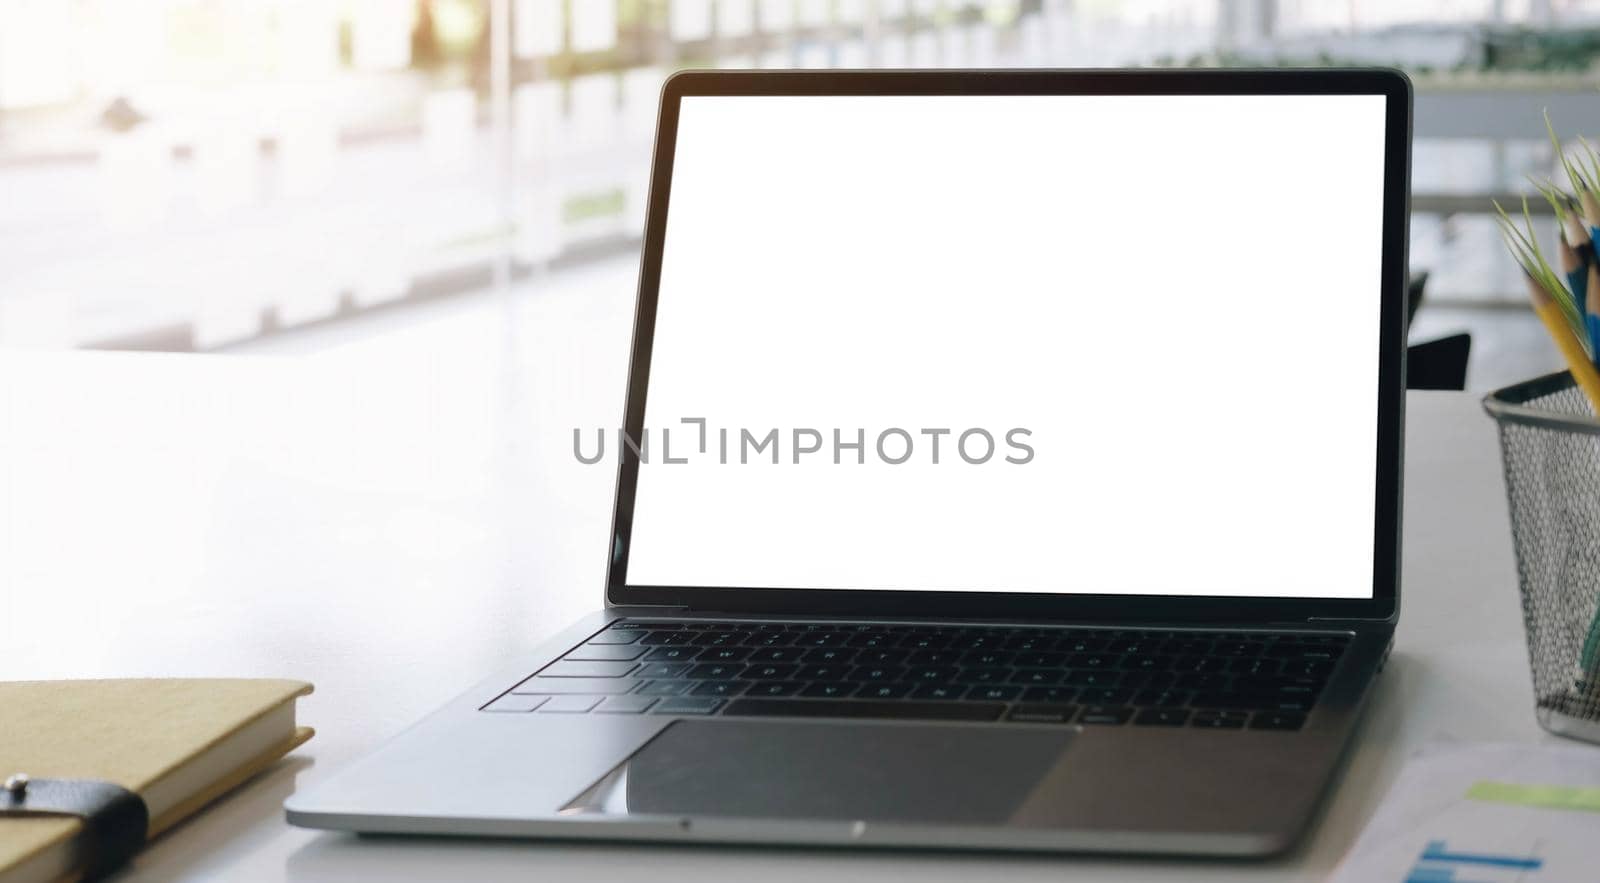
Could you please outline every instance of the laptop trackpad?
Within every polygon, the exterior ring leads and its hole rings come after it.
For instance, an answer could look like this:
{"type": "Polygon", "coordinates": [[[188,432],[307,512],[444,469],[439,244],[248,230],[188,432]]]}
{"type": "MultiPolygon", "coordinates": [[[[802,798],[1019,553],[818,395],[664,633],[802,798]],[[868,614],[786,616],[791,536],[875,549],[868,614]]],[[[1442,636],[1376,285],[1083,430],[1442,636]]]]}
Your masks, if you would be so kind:
{"type": "Polygon", "coordinates": [[[886,723],[740,720],[677,721],[562,810],[564,814],[627,814],[994,824],[1008,819],[1061,756],[1073,735],[1066,729],[886,723]]]}

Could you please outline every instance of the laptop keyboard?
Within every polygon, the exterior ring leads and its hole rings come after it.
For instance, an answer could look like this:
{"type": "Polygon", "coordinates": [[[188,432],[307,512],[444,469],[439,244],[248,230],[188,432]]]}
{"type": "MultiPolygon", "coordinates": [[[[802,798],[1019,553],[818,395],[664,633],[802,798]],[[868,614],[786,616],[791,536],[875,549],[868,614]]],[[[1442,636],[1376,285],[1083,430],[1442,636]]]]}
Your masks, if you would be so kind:
{"type": "Polygon", "coordinates": [[[1349,641],[1349,635],[1223,631],[622,620],[593,636],[485,707],[485,711],[557,713],[642,714],[908,719],[1273,730],[1300,730],[1349,641]]]}

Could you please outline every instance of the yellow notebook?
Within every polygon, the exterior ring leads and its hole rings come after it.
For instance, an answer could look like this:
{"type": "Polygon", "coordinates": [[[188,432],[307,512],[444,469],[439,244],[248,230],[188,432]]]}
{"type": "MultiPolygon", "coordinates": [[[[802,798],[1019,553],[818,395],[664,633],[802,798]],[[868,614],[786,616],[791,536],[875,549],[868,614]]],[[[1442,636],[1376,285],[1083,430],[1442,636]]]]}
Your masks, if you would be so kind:
{"type": "MultiPolygon", "coordinates": [[[[312,691],[310,683],[286,680],[207,679],[137,679],[121,680],[0,682],[0,779],[18,772],[37,778],[104,779],[139,793],[149,808],[151,838],[265,768],[311,737],[313,730],[295,725],[295,699],[312,691]]],[[[0,883],[48,883],[74,877],[80,864],[79,820],[67,818],[0,818],[0,883]]]]}

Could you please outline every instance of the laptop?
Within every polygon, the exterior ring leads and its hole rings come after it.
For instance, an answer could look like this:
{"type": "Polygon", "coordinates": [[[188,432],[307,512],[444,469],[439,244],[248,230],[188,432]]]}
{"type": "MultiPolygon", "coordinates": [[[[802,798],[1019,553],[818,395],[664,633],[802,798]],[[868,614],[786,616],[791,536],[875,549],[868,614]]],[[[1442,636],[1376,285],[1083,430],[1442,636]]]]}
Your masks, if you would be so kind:
{"type": "Polygon", "coordinates": [[[1286,850],[1314,818],[1391,646],[1398,608],[1410,84],[1396,71],[685,72],[663,86],[623,430],[575,432],[573,457],[618,472],[604,607],[385,745],[286,802],[293,824],[350,831],[548,838],[1259,856],[1286,850]]]}

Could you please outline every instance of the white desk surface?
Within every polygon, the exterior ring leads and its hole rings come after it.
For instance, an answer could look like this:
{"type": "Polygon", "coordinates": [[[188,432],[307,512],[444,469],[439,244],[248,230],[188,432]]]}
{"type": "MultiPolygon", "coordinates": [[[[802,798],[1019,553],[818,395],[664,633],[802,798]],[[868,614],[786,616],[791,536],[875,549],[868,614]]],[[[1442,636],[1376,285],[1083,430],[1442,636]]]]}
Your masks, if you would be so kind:
{"type": "Polygon", "coordinates": [[[1413,393],[1409,398],[1403,611],[1396,649],[1322,819],[1301,850],[1282,860],[1245,864],[1123,859],[369,839],[292,829],[281,820],[285,796],[375,745],[600,601],[612,472],[578,464],[570,453],[572,426],[617,425],[624,365],[626,287],[611,279],[605,297],[554,292],[384,335],[381,344],[292,357],[0,352],[0,679],[153,676],[283,676],[313,681],[317,692],[302,702],[302,717],[319,735],[286,761],[147,848],[124,880],[547,880],[868,879],[1323,880],[1346,850],[1408,754],[1431,739],[1549,741],[1535,726],[1495,437],[1473,394],[1413,393]]]}

